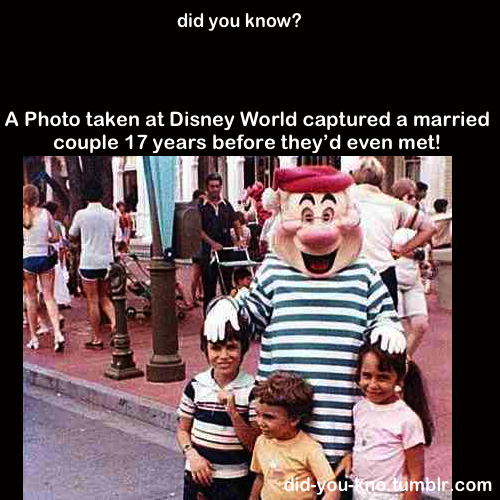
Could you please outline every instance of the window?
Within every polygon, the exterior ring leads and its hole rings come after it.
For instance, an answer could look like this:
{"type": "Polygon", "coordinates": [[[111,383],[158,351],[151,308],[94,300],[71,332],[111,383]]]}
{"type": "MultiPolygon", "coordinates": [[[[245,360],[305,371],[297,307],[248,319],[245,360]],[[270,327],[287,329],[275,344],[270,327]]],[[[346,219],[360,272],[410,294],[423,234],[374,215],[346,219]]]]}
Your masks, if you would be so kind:
{"type": "Polygon", "coordinates": [[[245,187],[252,186],[254,182],[259,181],[263,183],[264,187],[270,187],[273,181],[274,170],[279,163],[278,157],[272,156],[245,156],[244,173],[244,181],[245,187]]]}
{"type": "Polygon", "coordinates": [[[405,169],[404,176],[413,180],[416,182],[419,181],[420,177],[421,157],[419,156],[404,156],[405,165],[405,169]]]}
{"type": "Polygon", "coordinates": [[[128,207],[131,212],[136,212],[137,210],[138,196],[137,173],[134,169],[129,171],[125,171],[123,175],[124,191],[124,201],[128,207]]]}
{"type": "Polygon", "coordinates": [[[340,156],[299,156],[297,160],[297,166],[307,166],[326,165],[330,165],[340,169],[340,156]]]}

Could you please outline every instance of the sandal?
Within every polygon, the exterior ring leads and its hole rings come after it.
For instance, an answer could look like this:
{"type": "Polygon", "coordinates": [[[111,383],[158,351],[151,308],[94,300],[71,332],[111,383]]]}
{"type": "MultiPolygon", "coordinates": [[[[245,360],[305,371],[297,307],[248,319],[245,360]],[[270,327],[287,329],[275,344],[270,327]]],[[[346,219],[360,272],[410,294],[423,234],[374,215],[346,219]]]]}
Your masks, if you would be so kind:
{"type": "Polygon", "coordinates": [[[104,347],[104,345],[102,341],[96,343],[92,342],[87,342],[84,344],[84,348],[86,349],[95,350],[102,350],[104,347]]]}

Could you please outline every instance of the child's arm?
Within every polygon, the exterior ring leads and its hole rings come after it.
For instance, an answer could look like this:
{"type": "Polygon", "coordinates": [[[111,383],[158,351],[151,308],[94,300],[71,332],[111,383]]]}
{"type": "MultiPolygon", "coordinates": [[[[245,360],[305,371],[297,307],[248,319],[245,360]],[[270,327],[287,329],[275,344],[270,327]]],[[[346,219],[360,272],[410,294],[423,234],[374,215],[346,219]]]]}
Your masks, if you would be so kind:
{"type": "Polygon", "coordinates": [[[334,491],[330,491],[327,489],[326,488],[325,493],[323,499],[324,500],[339,500],[340,498],[340,492],[337,487],[334,491]]]}
{"type": "Polygon", "coordinates": [[[212,482],[212,475],[213,465],[198,453],[195,448],[192,447],[191,434],[192,420],[180,417],[177,430],[177,439],[187,460],[189,463],[194,482],[201,484],[204,486],[209,486],[212,482]]]}
{"type": "Polygon", "coordinates": [[[260,498],[260,494],[262,490],[264,482],[263,474],[257,474],[253,484],[251,492],[248,500],[259,500],[260,498]]]}
{"type": "Polygon", "coordinates": [[[335,471],[335,475],[338,476],[344,471],[345,471],[345,475],[346,477],[350,475],[352,470],[353,461],[352,452],[347,452],[344,456],[337,467],[335,471]]]}
{"type": "Polygon", "coordinates": [[[403,500],[419,500],[421,497],[421,491],[411,491],[416,489],[415,487],[411,488],[412,482],[419,482],[424,480],[424,444],[420,444],[406,450],[405,449],[406,466],[408,481],[408,486],[407,490],[404,494],[403,500]]]}
{"type": "Polygon", "coordinates": [[[236,408],[234,395],[220,390],[219,398],[226,406],[226,410],[230,417],[236,433],[242,444],[248,451],[252,452],[254,447],[255,442],[260,433],[258,429],[245,421],[239,413],[236,408]]]}

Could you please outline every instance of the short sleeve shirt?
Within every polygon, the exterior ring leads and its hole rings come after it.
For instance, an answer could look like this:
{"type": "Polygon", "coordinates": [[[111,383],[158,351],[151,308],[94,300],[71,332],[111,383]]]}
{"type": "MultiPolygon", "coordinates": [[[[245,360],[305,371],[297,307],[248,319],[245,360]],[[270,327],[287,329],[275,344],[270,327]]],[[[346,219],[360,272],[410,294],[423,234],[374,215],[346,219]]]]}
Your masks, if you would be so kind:
{"type": "MultiPolygon", "coordinates": [[[[203,231],[214,241],[221,244],[225,247],[232,247],[231,230],[235,215],[234,207],[226,200],[222,200],[219,204],[215,206],[211,202],[207,201],[202,205],[200,205],[201,221],[203,231]]],[[[210,254],[210,245],[206,242],[202,240],[202,253],[206,255],[210,254]]]]}
{"type": "Polygon", "coordinates": [[[314,486],[317,482],[326,483],[334,479],[334,474],[320,444],[302,430],[293,439],[286,441],[279,441],[275,439],[269,439],[262,435],[256,441],[251,467],[251,471],[264,475],[264,484],[261,494],[262,500],[281,500],[293,498],[295,500],[315,500],[318,488],[314,486]],[[292,485],[300,485],[304,482],[309,482],[310,488],[295,487],[292,485]]]}
{"type": "Polygon", "coordinates": [[[402,399],[388,405],[376,405],[364,399],[355,405],[353,413],[355,432],[355,442],[353,452],[353,471],[356,478],[364,483],[381,481],[386,484],[385,491],[399,491],[394,485],[404,484],[405,476],[405,451],[417,445],[425,443],[423,428],[420,418],[402,399]]]}
{"type": "MultiPolygon", "coordinates": [[[[222,389],[213,378],[211,369],[197,375],[185,387],[177,413],[181,417],[192,421],[191,440],[194,447],[200,454],[214,465],[213,477],[226,479],[247,476],[250,459],[250,454],[244,447],[237,435],[229,415],[217,396],[222,389]]],[[[236,407],[242,418],[247,422],[253,421],[249,408],[255,381],[254,377],[241,371],[235,379],[223,389],[234,394],[236,407]]],[[[190,471],[188,460],[185,468],[190,471]]]]}
{"type": "Polygon", "coordinates": [[[116,234],[117,221],[114,212],[104,207],[100,203],[89,203],[87,208],[80,210],[76,213],[69,231],[69,234],[74,237],[81,236],[82,248],[80,263],[80,269],[107,269],[113,261],[113,238],[116,234]]]}
{"type": "MultiPolygon", "coordinates": [[[[374,186],[363,184],[354,187],[353,193],[361,214],[361,227],[363,234],[363,240],[361,255],[380,273],[395,265],[391,252],[393,236],[396,230],[403,227],[411,221],[416,211],[412,206],[397,199],[387,195],[374,186]]],[[[425,214],[419,212],[412,225],[413,229],[419,230],[425,220],[425,214]]]]}

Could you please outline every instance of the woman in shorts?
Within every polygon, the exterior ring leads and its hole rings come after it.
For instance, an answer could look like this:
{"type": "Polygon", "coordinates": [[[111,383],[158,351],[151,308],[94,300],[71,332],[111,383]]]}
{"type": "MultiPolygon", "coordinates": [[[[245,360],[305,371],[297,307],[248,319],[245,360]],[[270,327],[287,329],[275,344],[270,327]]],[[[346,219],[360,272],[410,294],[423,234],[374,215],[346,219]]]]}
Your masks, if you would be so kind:
{"type": "MultiPolygon", "coordinates": [[[[428,313],[424,287],[420,271],[419,261],[425,257],[423,247],[415,250],[409,255],[399,257],[396,261],[396,273],[398,284],[398,313],[407,333],[407,355],[412,357],[429,328],[428,313]]],[[[392,188],[392,194],[397,198],[410,205],[415,206],[417,202],[415,182],[408,178],[397,179],[392,188]]],[[[401,247],[414,236],[416,232],[413,227],[417,214],[406,225],[406,227],[398,229],[393,236],[393,244],[395,248],[401,247]]]]}
{"type": "Polygon", "coordinates": [[[63,351],[65,339],[60,330],[58,308],[54,296],[54,264],[48,256],[49,243],[56,243],[59,239],[53,218],[47,210],[38,207],[39,201],[39,191],[36,186],[29,184],[23,187],[23,271],[27,300],[27,311],[30,336],[30,340],[27,345],[30,349],[39,349],[39,343],[36,333],[37,321],[38,297],[37,277],[39,277],[41,287],[48,314],[54,331],[54,348],[55,352],[63,351]]]}

